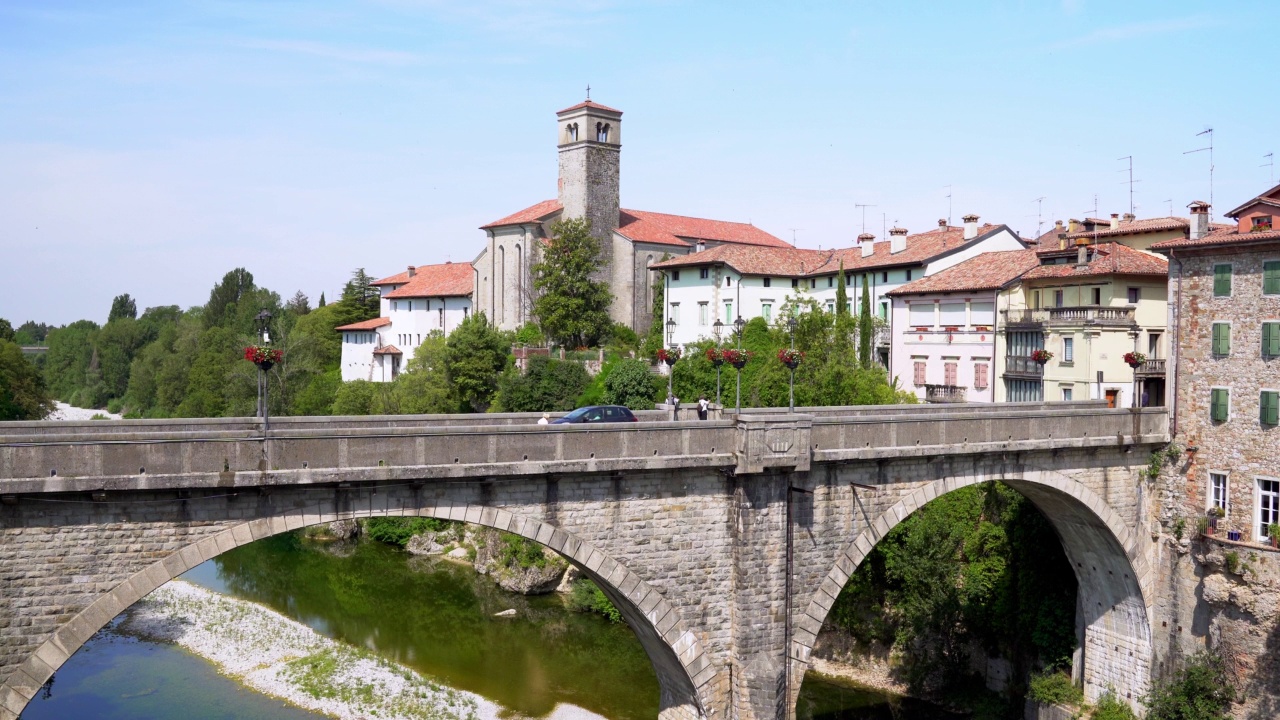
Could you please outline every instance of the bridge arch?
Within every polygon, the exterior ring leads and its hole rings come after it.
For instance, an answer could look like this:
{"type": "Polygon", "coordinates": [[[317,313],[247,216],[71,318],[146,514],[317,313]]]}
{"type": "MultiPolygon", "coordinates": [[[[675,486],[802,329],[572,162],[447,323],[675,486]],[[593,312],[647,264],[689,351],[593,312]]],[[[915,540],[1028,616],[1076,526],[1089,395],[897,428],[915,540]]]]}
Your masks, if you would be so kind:
{"type": "Polygon", "coordinates": [[[1136,534],[1104,499],[1083,484],[1057,471],[1032,470],[1015,477],[999,473],[949,477],[928,483],[903,497],[867,523],[865,528],[837,554],[834,564],[797,621],[789,652],[792,676],[790,704],[794,708],[817,634],[845,584],[870,552],[890,531],[917,510],[936,498],[964,487],[992,481],[1003,482],[1027,498],[1047,517],[1058,536],[1078,582],[1076,622],[1083,635],[1073,666],[1073,676],[1083,683],[1087,701],[1094,702],[1111,687],[1134,707],[1150,684],[1152,653],[1150,618],[1151,574],[1136,534]]]}
{"type": "Polygon", "coordinates": [[[222,531],[201,538],[132,575],[66,622],[0,685],[0,718],[8,716],[4,707],[12,707],[11,694],[18,696],[24,706],[50,677],[88,640],[115,617],[165,583],[208,560],[240,546],[275,535],[333,521],[377,517],[426,517],[460,521],[516,534],[555,550],[596,583],[620,612],[641,643],[654,668],[660,687],[660,719],[665,720],[691,720],[706,717],[712,673],[701,642],[662,594],[615,558],[569,531],[546,522],[495,507],[472,505],[445,505],[417,508],[370,507],[336,513],[332,504],[296,509],[285,513],[227,525],[222,531]]]}

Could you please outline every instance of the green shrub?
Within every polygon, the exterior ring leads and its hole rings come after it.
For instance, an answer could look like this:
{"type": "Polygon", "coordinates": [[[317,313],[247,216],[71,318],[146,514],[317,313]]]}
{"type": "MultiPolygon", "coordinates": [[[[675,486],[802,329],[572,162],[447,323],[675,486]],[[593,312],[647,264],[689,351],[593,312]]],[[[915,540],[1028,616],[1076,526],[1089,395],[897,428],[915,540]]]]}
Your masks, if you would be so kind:
{"type": "Polygon", "coordinates": [[[412,517],[378,517],[364,520],[364,531],[371,539],[388,544],[403,547],[415,535],[427,532],[436,532],[449,528],[453,523],[450,521],[433,518],[412,517]]]}
{"type": "Polygon", "coordinates": [[[1238,552],[1234,551],[1229,551],[1224,554],[1224,566],[1227,571],[1234,574],[1239,572],[1240,566],[1240,561],[1238,552]]]}
{"type": "Polygon", "coordinates": [[[1091,716],[1091,720],[1136,720],[1136,716],[1128,704],[1118,698],[1113,689],[1109,688],[1098,701],[1091,716]]]}
{"type": "Polygon", "coordinates": [[[606,404],[622,405],[634,410],[649,410],[654,408],[656,398],[659,392],[657,376],[651,372],[648,364],[639,360],[626,359],[619,362],[604,381],[604,400],[606,404]]]}
{"type": "Polygon", "coordinates": [[[1027,697],[1043,705],[1077,705],[1083,702],[1083,691],[1075,685],[1067,674],[1056,670],[1051,670],[1041,674],[1033,675],[1030,679],[1027,697]]]}
{"type": "Polygon", "coordinates": [[[1220,657],[1208,652],[1201,652],[1189,658],[1184,667],[1167,680],[1157,683],[1143,700],[1148,709],[1146,720],[1226,720],[1230,717],[1229,708],[1235,697],[1235,690],[1228,676],[1224,660],[1220,657]]]}
{"type": "Polygon", "coordinates": [[[503,544],[498,556],[499,562],[504,567],[517,568],[546,567],[547,559],[543,551],[542,546],[535,542],[514,534],[502,533],[502,540],[503,544]]]}
{"type": "Polygon", "coordinates": [[[589,612],[599,614],[616,623],[622,621],[621,614],[599,587],[589,579],[581,578],[574,582],[566,602],[569,609],[575,612],[589,612]]]}

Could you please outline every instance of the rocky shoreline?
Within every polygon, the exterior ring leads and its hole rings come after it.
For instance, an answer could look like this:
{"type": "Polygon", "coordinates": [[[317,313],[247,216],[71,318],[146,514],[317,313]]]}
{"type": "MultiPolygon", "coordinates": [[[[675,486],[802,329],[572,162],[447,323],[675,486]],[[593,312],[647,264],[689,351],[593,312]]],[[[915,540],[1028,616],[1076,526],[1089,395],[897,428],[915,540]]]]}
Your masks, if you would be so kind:
{"type": "MultiPolygon", "coordinates": [[[[255,603],[222,595],[178,579],[165,584],[129,610],[115,631],[147,640],[173,643],[213,663],[223,673],[250,688],[307,710],[343,720],[377,717],[386,720],[508,720],[514,716],[500,706],[476,694],[443,686],[433,679],[371,653],[322,636],[311,628],[255,603]]],[[[574,706],[560,705],[548,718],[552,720],[586,720],[600,717],[574,706]]]]}

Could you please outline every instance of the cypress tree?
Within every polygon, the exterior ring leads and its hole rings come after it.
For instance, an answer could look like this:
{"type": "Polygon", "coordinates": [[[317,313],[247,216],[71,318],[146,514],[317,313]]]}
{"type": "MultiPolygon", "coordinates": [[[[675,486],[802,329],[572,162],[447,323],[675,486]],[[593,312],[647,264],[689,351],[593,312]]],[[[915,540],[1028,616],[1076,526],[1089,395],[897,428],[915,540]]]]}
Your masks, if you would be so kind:
{"type": "Polygon", "coordinates": [[[863,368],[871,368],[872,346],[872,338],[874,331],[874,326],[872,317],[867,275],[864,273],[862,279],[862,296],[860,305],[859,328],[859,360],[863,368]]]}

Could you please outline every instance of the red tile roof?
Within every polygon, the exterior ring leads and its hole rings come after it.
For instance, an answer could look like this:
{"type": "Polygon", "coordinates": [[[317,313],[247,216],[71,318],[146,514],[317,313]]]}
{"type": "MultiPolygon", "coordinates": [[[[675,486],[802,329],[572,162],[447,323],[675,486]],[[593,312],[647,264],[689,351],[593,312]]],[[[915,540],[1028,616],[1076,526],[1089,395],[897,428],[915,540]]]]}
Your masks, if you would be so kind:
{"type": "Polygon", "coordinates": [[[1117,243],[1111,242],[1088,247],[1093,254],[1089,264],[1078,268],[1074,259],[1078,249],[1060,250],[1041,250],[1037,252],[1041,258],[1056,255],[1069,258],[1069,262],[1063,264],[1039,265],[1023,275],[1024,280],[1111,275],[1139,275],[1168,276],[1168,263],[1164,258],[1117,243]]]}
{"type": "Polygon", "coordinates": [[[908,283],[888,293],[892,296],[931,293],[960,292],[1000,289],[1040,264],[1040,260],[1035,249],[992,252],[985,253],[934,274],[908,283]]]}
{"type": "Polygon", "coordinates": [[[530,223],[539,222],[551,215],[564,209],[558,199],[543,201],[505,217],[480,227],[480,229],[488,229],[497,227],[530,223]]]}
{"type": "Polygon", "coordinates": [[[373,351],[373,355],[402,355],[403,353],[393,345],[386,345],[378,348],[373,351]]]}
{"type": "Polygon", "coordinates": [[[938,228],[906,237],[907,249],[893,255],[890,241],[879,241],[874,243],[874,254],[864,258],[859,246],[835,250],[831,259],[826,266],[814,274],[828,274],[838,272],[841,261],[846,271],[859,271],[907,265],[922,264],[961,247],[984,239],[1007,227],[1003,225],[986,224],[978,228],[976,237],[966,242],[963,237],[963,228],[951,226],[938,228]]]}
{"type": "Polygon", "coordinates": [[[368,320],[337,327],[336,326],[335,331],[352,330],[370,330],[391,324],[390,318],[382,317],[368,320]]]}
{"type": "Polygon", "coordinates": [[[1226,213],[1226,217],[1236,218],[1245,211],[1255,204],[1261,202],[1270,205],[1275,205],[1280,204],[1280,184],[1251,199],[1240,206],[1226,213]]]}
{"type": "Polygon", "coordinates": [[[557,111],[557,115],[565,113],[582,108],[588,108],[600,110],[621,115],[622,111],[600,104],[590,100],[586,100],[577,104],[559,111],[557,111]]]}
{"type": "Polygon", "coordinates": [[[375,284],[403,284],[403,286],[382,296],[386,298],[409,298],[469,296],[473,293],[474,271],[469,263],[448,263],[418,266],[413,277],[409,277],[407,271],[379,281],[375,284]]]}
{"type": "Polygon", "coordinates": [[[1187,230],[1190,226],[1190,221],[1186,218],[1171,216],[1128,221],[1121,221],[1117,229],[1111,229],[1108,221],[1099,221],[1104,223],[1095,231],[1081,231],[1065,234],[1066,239],[1112,237],[1124,235],[1174,230],[1187,230]]]}
{"type": "MultiPolygon", "coordinates": [[[[687,248],[702,240],[713,243],[736,243],[782,247],[792,247],[788,243],[750,224],[706,219],[636,210],[622,209],[619,213],[618,233],[635,242],[676,246],[687,248]]],[[[481,227],[485,229],[521,224],[542,222],[564,209],[558,200],[547,200],[481,227]]]]}
{"type": "Polygon", "coordinates": [[[1163,241],[1152,245],[1150,249],[1162,252],[1166,250],[1239,245],[1267,241],[1280,241],[1280,230],[1249,232],[1240,233],[1236,226],[1220,227],[1193,241],[1188,237],[1163,241]]]}
{"type": "Polygon", "coordinates": [[[826,264],[834,251],[830,250],[822,251],[785,247],[733,244],[724,244],[699,252],[692,253],[654,264],[651,268],[668,269],[722,263],[745,275],[803,276],[826,264]]]}

